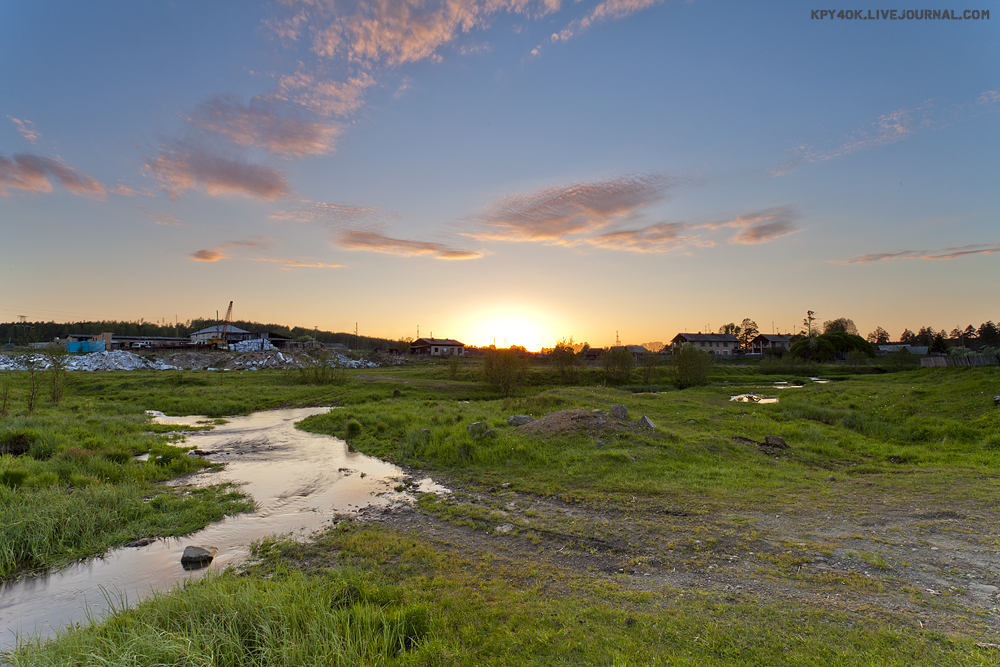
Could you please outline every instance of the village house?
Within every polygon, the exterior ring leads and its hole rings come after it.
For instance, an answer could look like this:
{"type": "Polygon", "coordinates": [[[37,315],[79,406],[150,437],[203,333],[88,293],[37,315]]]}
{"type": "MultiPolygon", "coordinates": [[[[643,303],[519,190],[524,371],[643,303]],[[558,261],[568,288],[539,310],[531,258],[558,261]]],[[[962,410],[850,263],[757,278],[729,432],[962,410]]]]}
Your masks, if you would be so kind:
{"type": "Polygon", "coordinates": [[[792,342],[793,335],[759,334],[750,343],[750,351],[756,354],[761,354],[767,351],[772,351],[783,350],[787,352],[790,349],[792,342]]]}
{"type": "Polygon", "coordinates": [[[732,355],[738,347],[739,340],[735,335],[727,334],[679,333],[671,340],[671,350],[675,353],[682,345],[689,343],[710,354],[721,355],[732,355]]]}
{"type": "Polygon", "coordinates": [[[410,355],[417,355],[444,356],[458,355],[463,357],[465,353],[465,348],[464,344],[456,340],[451,339],[419,338],[410,344],[410,355]]]}

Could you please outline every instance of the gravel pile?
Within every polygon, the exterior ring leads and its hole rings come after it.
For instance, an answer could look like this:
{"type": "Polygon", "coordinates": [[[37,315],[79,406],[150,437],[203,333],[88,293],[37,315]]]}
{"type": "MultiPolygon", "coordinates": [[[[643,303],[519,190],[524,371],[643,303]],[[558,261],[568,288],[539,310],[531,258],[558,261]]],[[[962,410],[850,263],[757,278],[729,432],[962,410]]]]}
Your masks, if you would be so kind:
{"type": "MultiPolygon", "coordinates": [[[[160,357],[150,355],[142,356],[123,350],[64,356],[67,371],[169,370],[195,370],[206,369],[247,370],[300,368],[318,363],[337,368],[377,368],[379,363],[362,359],[354,359],[339,353],[333,353],[328,359],[305,357],[301,361],[296,354],[276,350],[267,341],[246,341],[256,345],[257,349],[235,355],[223,352],[205,354],[191,353],[181,353],[160,357]],[[270,349],[259,350],[261,342],[266,343],[270,349]]],[[[39,370],[49,369],[53,360],[51,356],[36,353],[16,356],[0,355],[0,371],[13,370],[27,370],[32,367],[39,370]]]]}
{"type": "MultiPolygon", "coordinates": [[[[64,357],[66,371],[73,371],[151,370],[175,370],[179,368],[155,359],[151,360],[124,350],[117,350],[108,352],[97,352],[81,355],[64,357]]],[[[17,356],[6,356],[0,357],[0,370],[27,370],[32,367],[43,370],[49,368],[52,363],[52,357],[41,354],[32,354],[17,356]]]]}

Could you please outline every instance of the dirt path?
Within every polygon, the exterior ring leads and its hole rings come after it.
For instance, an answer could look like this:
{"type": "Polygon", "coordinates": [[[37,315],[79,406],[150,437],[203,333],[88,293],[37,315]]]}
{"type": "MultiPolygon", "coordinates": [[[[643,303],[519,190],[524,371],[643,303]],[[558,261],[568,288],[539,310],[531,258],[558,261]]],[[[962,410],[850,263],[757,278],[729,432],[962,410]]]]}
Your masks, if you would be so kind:
{"type": "Polygon", "coordinates": [[[446,481],[456,492],[429,512],[405,505],[363,512],[360,520],[383,522],[425,538],[439,548],[499,555],[590,573],[594,578],[611,578],[637,589],[668,593],[688,590],[718,594],[729,600],[797,603],[826,610],[879,615],[945,633],[956,632],[993,643],[1000,637],[998,512],[972,505],[937,512],[914,501],[900,502],[880,497],[862,482],[842,482],[858,486],[840,491],[855,500],[836,509],[800,508],[774,513],[741,509],[679,509],[647,500],[644,506],[601,509],[523,494],[504,488],[477,489],[446,481]]]}

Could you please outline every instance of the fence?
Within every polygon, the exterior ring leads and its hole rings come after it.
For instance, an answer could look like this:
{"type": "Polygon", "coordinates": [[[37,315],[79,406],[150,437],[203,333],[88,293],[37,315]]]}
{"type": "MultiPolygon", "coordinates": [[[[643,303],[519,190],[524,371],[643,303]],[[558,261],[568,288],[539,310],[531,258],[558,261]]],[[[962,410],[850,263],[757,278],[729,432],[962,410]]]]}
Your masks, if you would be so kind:
{"type": "Polygon", "coordinates": [[[976,366],[991,366],[1000,365],[1000,358],[996,355],[971,355],[967,356],[956,356],[926,357],[921,359],[921,367],[956,367],[963,366],[967,367],[976,366]]]}

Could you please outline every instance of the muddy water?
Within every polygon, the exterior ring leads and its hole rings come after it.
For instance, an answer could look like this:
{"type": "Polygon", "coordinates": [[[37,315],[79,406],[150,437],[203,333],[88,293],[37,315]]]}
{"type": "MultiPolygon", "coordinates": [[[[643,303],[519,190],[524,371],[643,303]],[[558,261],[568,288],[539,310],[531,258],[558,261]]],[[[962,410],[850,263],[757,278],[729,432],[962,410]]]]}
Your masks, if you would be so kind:
{"type": "MultiPolygon", "coordinates": [[[[144,547],[118,549],[103,557],[39,577],[21,579],[0,588],[0,651],[11,648],[19,636],[50,636],[56,629],[104,614],[110,603],[119,608],[125,599],[130,605],[154,591],[165,590],[182,580],[218,570],[246,556],[248,543],[271,534],[307,534],[329,522],[334,514],[401,501],[406,496],[393,490],[404,474],[398,467],[348,450],[343,440],[296,430],[293,423],[311,415],[326,412],[328,407],[261,412],[245,417],[236,417],[210,431],[190,435],[186,443],[206,452],[206,459],[227,463],[225,470],[197,475],[179,482],[206,485],[227,481],[238,482],[260,504],[257,512],[228,518],[184,538],[163,539],[144,547]],[[218,556],[208,568],[185,572],[179,561],[187,545],[208,545],[218,547],[218,556]]],[[[194,424],[200,417],[160,418],[160,422],[194,424]]],[[[420,490],[441,491],[429,480],[423,480],[420,490]]]]}

